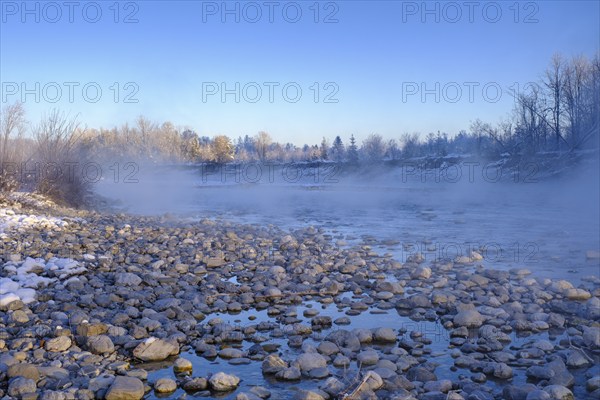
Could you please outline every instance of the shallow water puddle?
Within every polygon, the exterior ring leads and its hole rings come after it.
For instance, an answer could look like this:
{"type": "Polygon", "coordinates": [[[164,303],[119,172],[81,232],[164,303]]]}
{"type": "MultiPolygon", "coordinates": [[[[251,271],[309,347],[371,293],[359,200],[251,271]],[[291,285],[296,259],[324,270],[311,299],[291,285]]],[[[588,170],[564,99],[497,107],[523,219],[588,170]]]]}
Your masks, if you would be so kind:
{"type": "MultiPolygon", "coordinates": [[[[439,322],[425,321],[416,321],[401,315],[394,309],[384,311],[371,308],[357,315],[348,316],[335,304],[322,304],[315,301],[309,301],[301,305],[293,306],[301,323],[310,325],[310,318],[303,315],[306,310],[317,310],[320,316],[328,316],[335,320],[340,317],[348,317],[351,324],[340,326],[334,325],[330,328],[314,332],[303,341],[316,346],[331,332],[338,329],[350,330],[359,328],[368,329],[379,327],[389,327],[400,333],[397,338],[410,340],[411,331],[419,332],[432,343],[424,346],[425,351],[423,355],[430,361],[437,363],[436,374],[442,379],[459,380],[459,375],[470,376],[474,375],[467,369],[455,368],[451,350],[449,332],[439,322]]],[[[218,358],[208,360],[198,355],[192,350],[181,355],[189,360],[194,364],[193,376],[206,376],[221,371],[235,375],[242,379],[240,385],[234,392],[219,394],[212,393],[210,398],[234,399],[237,393],[248,390],[257,385],[267,387],[272,393],[271,398],[290,398],[292,392],[301,389],[313,389],[326,380],[304,379],[294,382],[279,381],[272,377],[263,375],[261,369],[262,361],[251,361],[247,364],[233,365],[229,360],[218,358]]],[[[266,309],[261,310],[249,310],[234,314],[226,313],[210,314],[205,322],[215,317],[234,326],[244,327],[267,321],[277,323],[277,316],[269,315],[266,309]]],[[[556,346],[564,336],[562,332],[555,332],[554,336],[546,332],[531,334],[520,334],[513,332],[509,334],[511,341],[503,350],[512,352],[540,340],[547,340],[556,346]]],[[[289,363],[294,360],[304,351],[289,347],[286,337],[273,337],[270,332],[258,332],[269,339],[261,344],[279,344],[278,354],[289,363]]],[[[488,378],[487,384],[499,392],[506,383],[523,384],[527,382],[525,371],[528,366],[519,366],[509,363],[513,367],[514,377],[510,380],[497,380],[488,378]]],[[[331,374],[344,382],[350,383],[359,370],[358,362],[354,359],[347,368],[343,369],[328,365],[331,374]]],[[[149,374],[149,381],[153,382],[160,378],[167,377],[175,379],[175,375],[170,364],[162,364],[162,368],[157,369],[149,374]]],[[[577,383],[574,392],[577,398],[585,398],[585,379],[582,374],[572,372],[576,378],[577,383]]],[[[185,393],[181,388],[168,395],[159,395],[153,392],[147,398],[177,398],[185,393]]],[[[245,341],[238,346],[232,345],[245,351],[256,343],[245,341]]],[[[392,345],[378,345],[362,346],[380,349],[398,346],[397,343],[392,345]]],[[[359,297],[347,292],[339,296],[350,299],[359,297]]],[[[473,330],[471,339],[474,343],[477,339],[477,330],[473,330]]],[[[286,325],[278,324],[282,331],[289,331],[286,325]]],[[[190,397],[201,397],[192,393],[186,394],[190,397]]]]}

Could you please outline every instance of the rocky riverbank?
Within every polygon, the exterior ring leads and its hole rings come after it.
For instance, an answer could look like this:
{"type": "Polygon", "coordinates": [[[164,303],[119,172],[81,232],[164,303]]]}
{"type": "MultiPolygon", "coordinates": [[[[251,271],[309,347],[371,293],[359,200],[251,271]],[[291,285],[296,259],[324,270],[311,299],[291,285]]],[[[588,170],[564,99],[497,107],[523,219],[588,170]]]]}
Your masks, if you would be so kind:
{"type": "Polygon", "coordinates": [[[286,232],[274,226],[239,225],[217,220],[187,221],[63,209],[33,195],[0,199],[0,397],[31,399],[129,399],[196,396],[238,399],[285,398],[312,399],[551,399],[596,398],[600,397],[600,276],[590,276],[578,288],[566,281],[534,277],[526,269],[506,270],[484,269],[482,256],[476,252],[456,259],[428,263],[416,253],[404,265],[363,245],[347,246],[342,241],[312,227],[286,232]],[[424,326],[437,326],[435,335],[423,330],[424,326]]]}

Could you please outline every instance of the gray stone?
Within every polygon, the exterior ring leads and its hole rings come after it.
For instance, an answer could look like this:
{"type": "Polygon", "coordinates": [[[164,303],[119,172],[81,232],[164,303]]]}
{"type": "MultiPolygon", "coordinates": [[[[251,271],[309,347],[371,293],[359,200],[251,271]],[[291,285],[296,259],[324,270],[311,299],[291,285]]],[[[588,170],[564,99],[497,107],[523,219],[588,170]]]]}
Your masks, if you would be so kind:
{"type": "Polygon", "coordinates": [[[357,356],[357,361],[362,365],[375,365],[379,361],[379,357],[378,353],[374,350],[365,350],[360,352],[357,356]]]}
{"type": "Polygon", "coordinates": [[[120,286],[139,286],[142,282],[142,278],[141,278],[136,274],[124,272],[126,273],[117,273],[115,276],[115,285],[120,286]]]}
{"type": "Polygon", "coordinates": [[[317,353],[303,353],[296,360],[299,365],[300,370],[304,372],[305,371],[307,372],[315,368],[327,367],[327,362],[325,358],[321,355],[317,353]]]}
{"type": "Polygon", "coordinates": [[[329,377],[320,387],[320,389],[332,396],[336,396],[346,389],[346,384],[345,384],[336,378],[334,377],[329,377]]]}
{"type": "Polygon", "coordinates": [[[531,391],[527,394],[527,395],[525,400],[549,400],[552,398],[551,397],[548,393],[541,389],[536,389],[531,391]]]}
{"type": "Polygon", "coordinates": [[[238,386],[240,380],[237,376],[224,373],[225,372],[218,372],[210,377],[208,381],[211,388],[216,391],[221,392],[225,392],[233,390],[238,386]]]}
{"type": "Polygon", "coordinates": [[[263,361],[262,366],[262,372],[265,374],[275,374],[284,369],[288,367],[288,363],[283,360],[277,355],[271,354],[266,357],[263,361]]]}
{"type": "Polygon", "coordinates": [[[177,373],[192,371],[193,367],[193,366],[192,362],[184,358],[180,357],[175,362],[173,366],[174,372],[177,373]]]}
{"type": "Polygon", "coordinates": [[[323,341],[318,345],[317,350],[320,353],[324,355],[329,356],[338,353],[340,350],[338,346],[334,343],[329,341],[323,341]]]}
{"type": "Polygon", "coordinates": [[[559,385],[551,385],[544,387],[544,391],[550,395],[550,400],[574,400],[574,396],[572,392],[567,388],[563,386],[559,385]]]}
{"type": "MultiPolygon", "coordinates": [[[[300,380],[301,378],[301,372],[299,368],[295,367],[290,367],[282,370],[276,373],[276,378],[282,380],[289,381],[300,380]]],[[[310,371],[313,371],[317,369],[314,369],[310,371]]]]}
{"type": "Polygon", "coordinates": [[[154,390],[158,393],[169,393],[174,392],[177,388],[177,384],[173,379],[167,378],[161,378],[156,381],[154,385],[154,390]]]}
{"type": "Polygon", "coordinates": [[[496,363],[494,366],[493,372],[493,376],[499,379],[509,379],[513,377],[513,372],[511,367],[504,363],[496,363]]]}
{"type": "Polygon", "coordinates": [[[149,338],[136,347],[133,352],[133,356],[143,361],[161,361],[172,355],[177,355],[179,352],[179,346],[169,341],[155,338],[149,338]]]}
{"type": "Polygon", "coordinates": [[[121,376],[117,376],[107,392],[105,398],[107,400],[139,400],[143,398],[145,392],[144,389],[144,384],[138,378],[121,376]]]}
{"type": "Polygon", "coordinates": [[[407,372],[406,377],[408,380],[413,381],[425,382],[438,380],[435,374],[427,369],[422,367],[413,367],[407,372]]]}
{"type": "Polygon", "coordinates": [[[27,363],[20,363],[11,365],[8,369],[7,374],[8,378],[21,377],[33,380],[35,382],[39,381],[40,375],[39,370],[35,365],[27,363]]]}
{"type": "Polygon", "coordinates": [[[42,393],[40,400],[66,400],[67,398],[66,393],[57,391],[47,390],[42,393]]]}
{"type": "Polygon", "coordinates": [[[548,380],[554,377],[555,373],[552,369],[546,366],[540,366],[536,365],[529,367],[526,371],[526,377],[533,378],[539,380],[548,380]]]}
{"type": "Polygon", "coordinates": [[[419,266],[412,271],[411,276],[412,279],[428,279],[430,278],[432,273],[431,268],[423,266],[419,266]]]}
{"type": "Polygon", "coordinates": [[[310,391],[301,389],[296,392],[293,398],[295,400],[325,400],[325,397],[319,393],[315,391],[310,391]]]}
{"type": "Polygon", "coordinates": [[[22,396],[26,394],[35,393],[37,388],[36,383],[34,380],[23,377],[18,377],[12,380],[11,380],[8,386],[8,395],[17,398],[22,396]]]}
{"type": "Polygon", "coordinates": [[[584,327],[583,338],[584,344],[588,347],[594,349],[600,349],[600,327],[584,327]]]}
{"type": "Polygon", "coordinates": [[[383,385],[384,384],[383,380],[377,373],[372,371],[368,371],[364,376],[362,380],[369,389],[374,391],[380,389],[383,385]]]}
{"type": "Polygon", "coordinates": [[[590,392],[592,392],[598,389],[600,389],[600,376],[595,376],[591,378],[586,382],[586,389],[590,392]]]}
{"type": "Polygon", "coordinates": [[[201,377],[197,377],[184,382],[182,386],[182,388],[186,391],[192,392],[196,392],[205,390],[208,386],[208,382],[206,378],[201,377]]]}
{"type": "Polygon", "coordinates": [[[240,358],[244,356],[244,355],[243,351],[235,348],[225,348],[218,352],[219,357],[226,359],[231,359],[240,358]]]}
{"type": "Polygon", "coordinates": [[[444,380],[434,381],[429,381],[425,383],[424,387],[425,391],[430,392],[436,391],[444,393],[446,393],[452,389],[452,381],[451,381],[447,379],[442,379],[444,380]]]}
{"type": "Polygon", "coordinates": [[[93,378],[90,380],[87,388],[91,391],[96,392],[102,389],[106,389],[110,387],[113,383],[115,379],[115,376],[111,375],[100,375],[100,376],[93,378]]]}
{"type": "Polygon", "coordinates": [[[114,352],[115,348],[113,343],[109,336],[105,335],[98,335],[96,336],[89,336],[87,339],[87,347],[89,351],[95,354],[101,354],[110,353],[114,352]]]}
{"type": "Polygon", "coordinates": [[[72,341],[70,337],[66,336],[58,336],[47,341],[44,345],[45,350],[49,352],[60,352],[68,350],[72,346],[72,341]]]}
{"type": "Polygon", "coordinates": [[[453,323],[458,326],[463,326],[469,328],[478,328],[483,324],[484,320],[483,316],[476,310],[463,310],[458,313],[453,319],[453,323]]]}
{"type": "Polygon", "coordinates": [[[527,384],[513,385],[509,385],[505,386],[502,392],[502,398],[508,400],[526,400],[528,393],[538,389],[534,384],[527,384]]]}
{"type": "Polygon", "coordinates": [[[384,343],[392,343],[396,342],[397,338],[397,337],[393,329],[389,328],[377,328],[373,333],[373,337],[374,341],[384,343]]]}

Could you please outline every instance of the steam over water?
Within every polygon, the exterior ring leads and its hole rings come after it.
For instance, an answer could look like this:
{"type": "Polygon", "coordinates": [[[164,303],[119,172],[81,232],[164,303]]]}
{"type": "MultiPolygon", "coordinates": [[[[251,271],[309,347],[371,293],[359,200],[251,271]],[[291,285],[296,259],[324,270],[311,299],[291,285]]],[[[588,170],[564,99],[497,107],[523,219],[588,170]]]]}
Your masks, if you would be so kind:
{"type": "Polygon", "coordinates": [[[290,229],[311,225],[320,228],[349,244],[366,243],[382,253],[391,253],[399,261],[405,261],[410,254],[419,251],[429,260],[452,258],[477,250],[484,256],[486,267],[502,269],[525,267],[542,277],[567,278],[575,283],[585,276],[598,274],[598,259],[586,258],[586,251],[597,251],[600,247],[599,182],[597,168],[586,166],[585,173],[575,171],[558,177],[544,178],[536,171],[523,171],[519,176],[512,172],[496,182],[494,172],[484,176],[482,171],[474,168],[470,171],[464,166],[451,174],[438,171],[419,171],[404,167],[343,174],[334,167],[291,168],[255,166],[198,167],[185,170],[166,168],[141,168],[137,183],[103,181],[96,187],[100,194],[118,200],[128,212],[151,215],[170,214],[194,219],[213,218],[243,223],[271,224],[290,229]]]}

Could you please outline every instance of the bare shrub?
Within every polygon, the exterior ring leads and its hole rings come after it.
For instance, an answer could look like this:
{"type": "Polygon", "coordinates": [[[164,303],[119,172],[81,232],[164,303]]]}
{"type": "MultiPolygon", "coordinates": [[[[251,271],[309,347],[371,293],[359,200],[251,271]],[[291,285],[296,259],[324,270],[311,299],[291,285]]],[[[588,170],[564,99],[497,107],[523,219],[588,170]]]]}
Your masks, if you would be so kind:
{"type": "Polygon", "coordinates": [[[70,118],[63,113],[55,109],[47,117],[43,118],[38,126],[34,128],[34,137],[36,141],[36,152],[34,161],[38,163],[37,182],[36,188],[37,192],[48,196],[56,201],[77,207],[82,206],[85,202],[87,194],[91,191],[91,183],[80,171],[85,162],[85,154],[78,146],[79,142],[85,131],[80,126],[75,118],[70,118]]]}

